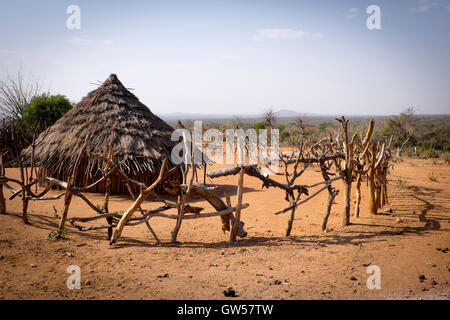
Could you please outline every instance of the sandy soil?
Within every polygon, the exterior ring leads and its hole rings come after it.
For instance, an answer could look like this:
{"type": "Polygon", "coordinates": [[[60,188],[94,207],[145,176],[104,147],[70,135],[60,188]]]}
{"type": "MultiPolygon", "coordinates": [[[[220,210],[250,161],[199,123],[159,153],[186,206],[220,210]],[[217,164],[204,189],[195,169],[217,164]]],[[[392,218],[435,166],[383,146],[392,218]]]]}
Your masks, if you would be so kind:
{"type": "MultiPolygon", "coordinates": [[[[66,239],[48,240],[49,233],[57,228],[58,220],[54,215],[53,204],[61,214],[63,200],[30,203],[29,214],[31,225],[23,225],[21,218],[21,203],[18,198],[7,202],[7,214],[0,217],[0,299],[224,299],[223,289],[232,286],[239,297],[233,299],[450,299],[450,253],[443,249],[450,246],[450,188],[448,181],[450,166],[439,160],[408,160],[394,165],[389,184],[391,213],[369,216],[364,183],[361,218],[352,218],[352,226],[340,228],[343,199],[342,191],[337,198],[325,233],[319,231],[327,197],[325,192],[298,209],[291,238],[284,237],[288,214],[276,216],[272,213],[287,207],[282,191],[270,188],[261,190],[261,181],[246,175],[244,201],[251,206],[242,212],[249,236],[233,245],[227,243],[228,235],[222,233],[219,217],[184,221],[178,239],[181,243],[175,246],[168,244],[175,220],[155,218],[150,221],[164,244],[158,246],[144,225],[126,228],[119,243],[113,246],[108,245],[105,230],[80,232],[68,224],[66,239]],[[68,265],[78,265],[81,269],[81,290],[69,290],[66,286],[68,265]],[[381,290],[369,290],[366,285],[368,265],[378,265],[381,270],[381,290]],[[418,280],[420,275],[425,275],[425,281],[418,280]]],[[[238,176],[214,179],[221,193],[235,194],[238,176]]],[[[80,199],[74,198],[68,216],[85,216],[94,214],[80,199]]],[[[314,168],[308,170],[297,182],[306,184],[321,181],[320,173],[314,168]]],[[[112,196],[111,210],[125,209],[132,203],[127,197],[112,196]]],[[[204,207],[206,213],[214,210],[205,201],[196,200],[195,205],[204,207]]],[[[87,194],[93,203],[102,203],[103,195],[87,194]]],[[[162,203],[150,200],[145,202],[144,208],[157,207],[162,203]]],[[[18,176],[18,169],[7,169],[7,176],[18,176]]],[[[336,185],[340,190],[342,186],[339,181],[336,185]]],[[[282,182],[284,177],[276,176],[282,182]]]]}

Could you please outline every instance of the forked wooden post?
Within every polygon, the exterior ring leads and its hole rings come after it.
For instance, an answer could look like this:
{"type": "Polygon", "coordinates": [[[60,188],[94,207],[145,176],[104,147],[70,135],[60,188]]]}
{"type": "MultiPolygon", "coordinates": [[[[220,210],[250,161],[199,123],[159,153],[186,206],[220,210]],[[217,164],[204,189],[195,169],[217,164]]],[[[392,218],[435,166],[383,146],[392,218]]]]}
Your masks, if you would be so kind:
{"type": "MultiPolygon", "coordinates": [[[[6,200],[3,193],[3,186],[0,182],[0,214],[6,214],[6,200]]],[[[1,176],[5,176],[5,173],[3,161],[3,153],[0,152],[0,174],[1,176]]]]}
{"type": "Polygon", "coordinates": [[[4,185],[0,184],[0,214],[6,214],[6,200],[3,193],[3,186],[4,185]]]}
{"type": "Polygon", "coordinates": [[[326,230],[328,219],[330,215],[333,202],[339,192],[339,190],[336,190],[333,188],[332,187],[330,192],[329,190],[329,194],[326,211],[323,219],[322,226],[322,231],[325,232],[326,230]]]}
{"type": "MultiPolygon", "coordinates": [[[[111,146],[109,146],[107,150],[107,159],[108,160],[104,161],[103,174],[105,177],[105,193],[104,204],[103,208],[105,213],[109,213],[109,202],[111,190],[111,175],[110,170],[114,164],[114,154],[111,146]]],[[[110,240],[111,239],[113,230],[110,226],[107,231],[108,236],[108,240],[110,240]]],[[[109,225],[112,225],[113,220],[111,216],[105,219],[109,225]]]]}
{"type": "Polygon", "coordinates": [[[350,223],[351,196],[352,179],[353,167],[353,144],[349,141],[348,136],[348,124],[349,120],[346,120],[344,116],[336,119],[341,123],[343,132],[344,142],[345,163],[344,172],[344,210],[342,218],[342,226],[348,226],[350,223]]]}
{"type": "MultiPolygon", "coordinates": [[[[325,214],[323,218],[322,227],[322,231],[325,232],[326,230],[328,220],[330,215],[333,202],[339,192],[339,190],[334,189],[331,185],[331,184],[327,186],[327,187],[329,195],[328,199],[327,208],[325,214]]],[[[324,181],[329,181],[330,177],[327,169],[328,169],[323,159],[319,159],[319,164],[324,181]]]]}
{"type": "Polygon", "coordinates": [[[345,175],[344,182],[345,182],[344,189],[344,213],[342,222],[342,226],[346,226],[350,225],[350,221],[351,199],[352,175],[353,171],[353,165],[352,161],[353,155],[353,146],[352,142],[348,142],[346,152],[345,171],[345,175]]]}
{"type": "Polygon", "coordinates": [[[78,155],[71,174],[68,180],[65,192],[64,205],[63,213],[62,214],[59,225],[58,230],[61,231],[64,229],[65,222],[67,218],[69,208],[72,198],[73,195],[71,189],[75,179],[75,174],[76,174],[80,158],[84,152],[86,148],[86,143],[88,136],[85,141],[83,146],[78,155]]]}
{"type": "Polygon", "coordinates": [[[361,184],[362,176],[359,172],[357,175],[356,182],[356,202],[355,206],[354,217],[359,217],[361,200],[361,184]]]}
{"type": "Polygon", "coordinates": [[[66,192],[65,190],[64,207],[63,212],[61,217],[58,229],[60,231],[64,230],[65,221],[66,221],[70,204],[73,196],[70,190],[72,179],[71,177],[67,185],[66,192]]]}
{"type": "Polygon", "coordinates": [[[384,170],[383,168],[382,177],[382,194],[381,192],[382,199],[381,197],[382,202],[382,206],[383,206],[389,203],[387,189],[387,170],[384,170]]]}
{"type": "Polygon", "coordinates": [[[296,202],[293,193],[290,193],[289,196],[289,205],[292,207],[290,216],[289,216],[287,228],[285,234],[286,237],[289,237],[291,234],[292,229],[294,220],[295,218],[296,207],[295,204],[296,202]]]}
{"type": "MultiPolygon", "coordinates": [[[[145,222],[145,223],[147,227],[158,244],[161,244],[161,242],[157,236],[155,232],[148,221],[145,222]]],[[[132,200],[135,201],[136,199],[136,197],[132,190],[130,183],[127,179],[125,183],[132,200]]],[[[139,209],[143,215],[144,212],[140,206],[139,209]]]]}
{"type": "Polygon", "coordinates": [[[246,168],[242,167],[239,174],[239,178],[237,192],[237,202],[236,207],[235,218],[233,222],[229,238],[229,242],[234,242],[236,238],[238,230],[240,226],[241,219],[240,219],[242,204],[243,192],[243,188],[245,169],[246,168]]]}
{"type": "MultiPolygon", "coordinates": [[[[194,153],[193,151],[191,154],[190,165],[190,167],[192,170],[190,179],[189,184],[187,190],[185,194],[183,194],[183,190],[180,189],[179,203],[179,209],[177,221],[173,231],[172,230],[171,237],[171,243],[176,243],[177,236],[181,226],[184,214],[186,202],[191,192],[194,176],[195,172],[194,153]]],[[[185,178],[186,180],[189,167],[187,165],[186,167],[185,178]]],[[[187,144],[186,140],[185,139],[185,143],[186,151],[187,149],[187,144]]],[[[186,138],[185,133],[183,136],[184,139],[186,138]]]]}
{"type": "Polygon", "coordinates": [[[205,186],[206,182],[207,168],[207,164],[205,161],[203,164],[204,173],[203,178],[203,183],[205,186]]]}
{"type": "MultiPolygon", "coordinates": [[[[362,151],[360,163],[361,170],[364,166],[364,161],[368,165],[370,165],[369,152],[369,148],[371,144],[370,139],[373,132],[374,126],[374,119],[371,119],[363,142],[362,143],[362,151]]],[[[356,183],[356,202],[354,214],[355,217],[359,217],[361,200],[361,183],[363,174],[361,172],[357,172],[356,175],[357,178],[356,183]]]]}
{"type": "Polygon", "coordinates": [[[64,203],[64,207],[62,215],[60,221],[58,229],[60,231],[64,230],[65,221],[66,221],[70,204],[72,199],[73,194],[72,194],[71,190],[70,190],[72,186],[74,181],[74,176],[76,171],[77,163],[78,165],[78,160],[77,160],[72,173],[68,180],[67,185],[65,192],[64,203]]]}
{"type": "Polygon", "coordinates": [[[116,228],[113,232],[113,234],[110,240],[110,244],[116,243],[120,237],[123,230],[126,224],[131,218],[134,213],[141,205],[144,200],[153,193],[156,188],[162,183],[165,171],[168,163],[168,159],[166,157],[162,164],[158,178],[154,182],[151,186],[141,191],[140,195],[138,196],[134,202],[122,216],[116,228]]]}
{"type": "Polygon", "coordinates": [[[369,160],[368,180],[369,190],[369,198],[370,204],[369,202],[370,213],[374,215],[378,214],[377,213],[377,208],[375,196],[375,171],[376,151],[376,147],[373,145],[371,145],[372,149],[371,156],[369,160]]]}
{"type": "Polygon", "coordinates": [[[25,224],[29,224],[27,211],[28,207],[28,203],[27,192],[25,186],[26,182],[25,181],[24,169],[22,160],[19,155],[17,158],[19,163],[20,169],[21,179],[21,183],[22,209],[22,219],[25,224]]]}

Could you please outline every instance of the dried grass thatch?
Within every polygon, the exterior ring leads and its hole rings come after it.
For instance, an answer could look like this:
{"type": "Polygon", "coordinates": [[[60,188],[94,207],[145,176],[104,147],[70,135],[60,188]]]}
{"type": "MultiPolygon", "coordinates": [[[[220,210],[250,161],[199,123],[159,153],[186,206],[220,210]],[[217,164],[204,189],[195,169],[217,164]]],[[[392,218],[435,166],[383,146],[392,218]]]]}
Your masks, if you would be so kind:
{"type": "MultiPolygon", "coordinates": [[[[109,147],[113,150],[117,159],[123,161],[121,169],[132,178],[150,185],[155,179],[164,158],[170,157],[171,151],[176,142],[171,141],[172,127],[155,115],[130,92],[124,87],[115,74],[111,74],[101,86],[87,95],[70,111],[40,135],[44,140],[35,148],[35,155],[40,171],[40,175],[48,175],[65,181],[72,171],[79,153],[86,141],[85,151],[81,155],[74,183],[79,186],[84,186],[96,180],[100,174],[101,160],[92,156],[92,152],[99,152],[109,147]]],[[[112,178],[112,192],[126,192],[126,187],[117,176],[112,178]]],[[[105,186],[100,184],[95,191],[103,192],[105,186]]],[[[31,148],[27,148],[25,155],[30,155],[31,148]]]]}

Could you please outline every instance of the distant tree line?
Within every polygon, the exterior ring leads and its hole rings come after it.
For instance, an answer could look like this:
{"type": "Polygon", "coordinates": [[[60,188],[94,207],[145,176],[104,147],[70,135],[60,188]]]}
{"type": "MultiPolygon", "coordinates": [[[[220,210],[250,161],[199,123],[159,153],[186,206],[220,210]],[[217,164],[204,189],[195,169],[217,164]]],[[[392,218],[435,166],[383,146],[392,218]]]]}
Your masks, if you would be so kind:
{"type": "MultiPolygon", "coordinates": [[[[375,127],[372,139],[383,140],[393,137],[392,148],[393,152],[400,148],[402,155],[427,158],[444,157],[448,162],[450,151],[450,125],[448,121],[439,121],[439,118],[430,118],[417,115],[414,106],[404,110],[398,115],[392,116],[375,121],[375,127]]],[[[287,119],[278,119],[272,109],[264,112],[262,117],[256,121],[237,117],[233,120],[203,122],[203,129],[214,128],[225,129],[238,127],[245,130],[251,128],[257,130],[273,128],[279,129],[280,145],[285,146],[296,147],[302,136],[309,139],[318,141],[324,137],[335,136],[339,133],[339,123],[331,120],[310,124],[307,117],[287,119]]],[[[367,121],[356,118],[349,123],[348,133],[352,135],[356,132],[363,134],[367,129],[367,121]]]]}

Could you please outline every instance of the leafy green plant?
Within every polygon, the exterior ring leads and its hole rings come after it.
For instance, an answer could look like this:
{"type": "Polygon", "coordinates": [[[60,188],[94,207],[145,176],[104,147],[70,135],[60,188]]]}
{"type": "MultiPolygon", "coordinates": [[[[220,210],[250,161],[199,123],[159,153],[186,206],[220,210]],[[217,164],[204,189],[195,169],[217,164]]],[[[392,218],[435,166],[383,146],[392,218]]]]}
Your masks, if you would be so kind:
{"type": "Polygon", "coordinates": [[[58,229],[53,231],[52,231],[49,233],[47,238],[50,239],[58,239],[65,238],[66,231],[58,229]]]}
{"type": "Polygon", "coordinates": [[[325,123],[321,123],[319,126],[319,130],[321,131],[324,131],[333,124],[329,123],[331,122],[323,122],[325,123]]]}
{"type": "Polygon", "coordinates": [[[439,157],[439,153],[438,152],[435,148],[431,147],[427,147],[424,149],[423,156],[428,159],[429,158],[437,158],[439,157]]]}
{"type": "Polygon", "coordinates": [[[400,178],[397,181],[397,186],[401,189],[405,189],[407,186],[405,181],[400,178]]]}
{"type": "Polygon", "coordinates": [[[260,131],[258,130],[264,129],[266,128],[264,123],[262,122],[257,122],[255,125],[255,129],[258,133],[260,131]]]}
{"type": "Polygon", "coordinates": [[[21,120],[24,124],[34,127],[36,125],[38,125],[39,132],[52,125],[67,112],[72,108],[72,104],[65,96],[61,95],[53,95],[43,94],[36,97],[31,101],[31,103],[24,108],[23,116],[21,120]]]}

